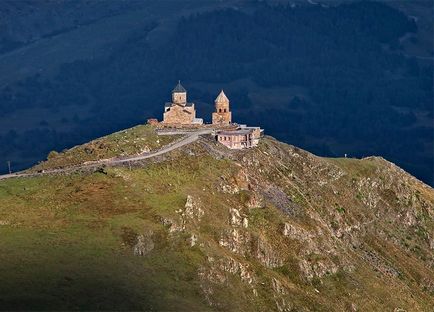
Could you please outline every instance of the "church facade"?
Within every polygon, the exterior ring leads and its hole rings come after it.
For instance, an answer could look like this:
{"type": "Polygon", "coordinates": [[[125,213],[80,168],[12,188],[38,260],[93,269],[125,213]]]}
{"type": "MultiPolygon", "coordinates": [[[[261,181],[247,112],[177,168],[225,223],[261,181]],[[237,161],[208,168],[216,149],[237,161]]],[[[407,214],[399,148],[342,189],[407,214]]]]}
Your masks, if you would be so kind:
{"type": "Polygon", "coordinates": [[[196,117],[196,113],[195,104],[187,102],[187,92],[180,82],[179,82],[172,91],[172,102],[166,102],[163,117],[163,124],[178,124],[183,125],[202,124],[203,120],[196,117]]]}

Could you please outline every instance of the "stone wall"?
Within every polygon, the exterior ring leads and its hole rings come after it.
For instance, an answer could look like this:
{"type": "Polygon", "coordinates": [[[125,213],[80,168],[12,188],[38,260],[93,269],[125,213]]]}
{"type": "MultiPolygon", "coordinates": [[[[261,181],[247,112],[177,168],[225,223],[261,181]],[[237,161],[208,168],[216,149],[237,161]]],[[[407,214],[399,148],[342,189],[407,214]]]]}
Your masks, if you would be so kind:
{"type": "Polygon", "coordinates": [[[230,124],[231,122],[231,113],[230,111],[222,112],[217,112],[219,111],[212,113],[212,123],[215,124],[230,124]]]}
{"type": "Polygon", "coordinates": [[[196,117],[196,112],[194,106],[188,107],[176,105],[173,105],[169,110],[164,113],[163,118],[163,123],[170,124],[191,124],[196,117]]]}
{"type": "Polygon", "coordinates": [[[178,104],[185,104],[187,101],[187,97],[186,92],[176,92],[172,93],[172,102],[178,104]]]}

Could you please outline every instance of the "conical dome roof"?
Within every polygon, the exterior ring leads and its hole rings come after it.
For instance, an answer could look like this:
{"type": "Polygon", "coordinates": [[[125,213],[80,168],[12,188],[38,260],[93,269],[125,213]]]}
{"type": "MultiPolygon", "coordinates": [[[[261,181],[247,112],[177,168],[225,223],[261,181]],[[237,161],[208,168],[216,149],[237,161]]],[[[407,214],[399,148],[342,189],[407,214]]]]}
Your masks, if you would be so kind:
{"type": "Polygon", "coordinates": [[[221,91],[215,100],[216,103],[229,103],[229,100],[225,94],[223,90],[221,90],[221,91]]]}
{"type": "Polygon", "coordinates": [[[186,92],[185,88],[181,85],[180,81],[178,81],[178,83],[172,91],[172,93],[182,93],[186,92]]]}

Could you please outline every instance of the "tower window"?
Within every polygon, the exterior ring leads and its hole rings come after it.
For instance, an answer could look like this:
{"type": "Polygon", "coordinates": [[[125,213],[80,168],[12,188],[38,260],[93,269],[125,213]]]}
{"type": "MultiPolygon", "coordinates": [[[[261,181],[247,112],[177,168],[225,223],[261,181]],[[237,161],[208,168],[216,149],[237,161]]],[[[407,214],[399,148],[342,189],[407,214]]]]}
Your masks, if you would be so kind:
{"type": "Polygon", "coordinates": [[[226,113],[226,109],[224,109],[225,114],[226,113]]]}
{"type": "Polygon", "coordinates": [[[222,109],[219,109],[219,113],[223,112],[222,111],[222,109]]]}

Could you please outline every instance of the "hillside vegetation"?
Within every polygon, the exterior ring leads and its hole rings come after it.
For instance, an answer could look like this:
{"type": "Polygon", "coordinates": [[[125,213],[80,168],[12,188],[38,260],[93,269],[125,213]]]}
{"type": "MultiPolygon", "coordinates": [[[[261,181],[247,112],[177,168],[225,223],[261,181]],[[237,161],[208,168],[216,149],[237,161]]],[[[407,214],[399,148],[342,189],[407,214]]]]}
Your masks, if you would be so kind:
{"type": "MultiPolygon", "coordinates": [[[[132,167],[106,167],[101,170],[5,180],[0,183],[0,310],[54,309],[59,310],[75,310],[232,311],[428,311],[434,306],[433,238],[434,190],[382,158],[348,159],[321,158],[266,136],[258,147],[244,151],[229,151],[206,136],[195,143],[161,156],[134,163],[132,167]]],[[[73,150],[55,156],[67,163],[73,150]]]]}
{"type": "Polygon", "coordinates": [[[147,125],[141,125],[102,137],[85,144],[77,146],[73,148],[60,153],[53,151],[48,154],[47,160],[33,167],[30,171],[38,171],[48,169],[52,169],[68,167],[83,164],[90,161],[97,161],[116,157],[133,156],[154,151],[172,142],[181,137],[177,135],[167,136],[158,136],[154,127],[147,125]]]}

